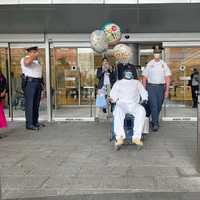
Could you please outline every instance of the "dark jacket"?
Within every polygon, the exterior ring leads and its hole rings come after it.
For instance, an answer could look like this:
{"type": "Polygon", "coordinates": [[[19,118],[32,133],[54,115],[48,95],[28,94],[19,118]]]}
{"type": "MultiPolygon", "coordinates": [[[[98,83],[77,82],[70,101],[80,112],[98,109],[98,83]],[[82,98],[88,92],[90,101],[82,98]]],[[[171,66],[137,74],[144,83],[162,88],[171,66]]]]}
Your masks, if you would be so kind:
{"type": "MultiPolygon", "coordinates": [[[[7,92],[7,83],[6,79],[3,74],[0,74],[0,93],[1,93],[6,89],[7,92]]],[[[6,98],[4,97],[0,97],[0,100],[6,98]]]]}
{"type": "MultiPolygon", "coordinates": [[[[101,67],[97,69],[97,74],[96,74],[98,81],[99,79],[98,84],[98,89],[101,89],[103,87],[104,81],[104,75],[105,71],[102,70],[102,67],[101,67]]],[[[109,74],[109,76],[111,87],[112,87],[116,80],[116,75],[114,71],[108,70],[109,74]]]]}
{"type": "MultiPolygon", "coordinates": [[[[117,76],[118,80],[124,79],[123,78],[124,70],[128,67],[125,67],[125,65],[121,63],[120,62],[117,66],[117,76]]],[[[137,70],[136,71],[136,66],[135,66],[131,64],[128,65],[130,70],[132,71],[134,79],[138,79],[137,70]]]]}

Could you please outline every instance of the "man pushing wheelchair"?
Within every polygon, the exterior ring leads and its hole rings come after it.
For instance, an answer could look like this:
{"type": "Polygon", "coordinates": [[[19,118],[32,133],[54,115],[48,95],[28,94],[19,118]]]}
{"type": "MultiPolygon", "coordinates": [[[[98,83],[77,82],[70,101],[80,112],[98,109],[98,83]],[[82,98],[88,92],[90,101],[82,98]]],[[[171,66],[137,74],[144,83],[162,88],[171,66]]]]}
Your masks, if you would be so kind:
{"type": "Polygon", "coordinates": [[[116,139],[115,143],[115,147],[118,148],[122,145],[124,144],[124,140],[126,139],[126,136],[124,128],[124,121],[126,114],[130,114],[133,115],[134,119],[134,123],[132,140],[132,144],[135,144],[140,147],[143,146],[143,142],[141,141],[142,133],[145,121],[146,116],[146,112],[144,108],[140,103],[141,102],[143,103],[141,104],[146,104],[148,99],[148,94],[147,92],[140,81],[133,79],[133,75],[129,67],[127,66],[123,74],[123,79],[122,79],[118,81],[114,84],[110,93],[110,98],[111,102],[116,103],[116,104],[115,108],[113,112],[114,120],[114,127],[115,139],[116,139]]]}

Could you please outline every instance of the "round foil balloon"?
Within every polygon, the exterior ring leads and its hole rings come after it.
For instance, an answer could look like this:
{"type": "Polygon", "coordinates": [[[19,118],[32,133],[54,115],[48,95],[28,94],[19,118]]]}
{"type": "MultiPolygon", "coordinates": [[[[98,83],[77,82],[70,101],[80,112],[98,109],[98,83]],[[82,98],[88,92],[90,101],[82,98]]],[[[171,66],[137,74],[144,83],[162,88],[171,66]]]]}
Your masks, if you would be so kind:
{"type": "Polygon", "coordinates": [[[107,40],[109,45],[117,44],[120,41],[121,37],[122,36],[120,27],[116,24],[112,23],[108,23],[103,26],[103,31],[105,32],[107,40]]]}
{"type": "Polygon", "coordinates": [[[128,46],[124,44],[120,44],[116,45],[113,49],[113,51],[114,57],[117,59],[115,60],[121,63],[127,63],[131,62],[133,55],[132,49],[128,46]]]}
{"type": "Polygon", "coordinates": [[[103,32],[105,31],[100,30],[96,30],[91,34],[90,39],[91,45],[94,50],[99,53],[101,53],[107,50],[108,49],[108,45],[105,33],[103,32]]]}

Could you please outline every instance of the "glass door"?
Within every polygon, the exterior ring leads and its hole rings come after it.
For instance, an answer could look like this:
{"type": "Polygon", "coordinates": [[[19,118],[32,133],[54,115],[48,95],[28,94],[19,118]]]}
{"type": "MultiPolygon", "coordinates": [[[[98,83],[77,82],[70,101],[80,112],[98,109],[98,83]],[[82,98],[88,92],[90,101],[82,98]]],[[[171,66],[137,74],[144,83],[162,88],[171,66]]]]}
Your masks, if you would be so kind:
{"type": "MultiPolygon", "coordinates": [[[[11,83],[11,92],[12,106],[13,116],[14,120],[19,119],[25,119],[24,104],[24,97],[23,92],[21,88],[21,73],[22,75],[20,62],[22,57],[26,56],[26,52],[25,48],[32,46],[38,46],[39,48],[39,61],[42,66],[43,72],[43,78],[45,83],[46,77],[45,55],[45,49],[43,45],[41,44],[37,44],[33,43],[35,44],[11,44],[10,47],[10,59],[11,67],[10,71],[11,83]]],[[[40,119],[45,120],[47,119],[47,111],[46,94],[46,90],[44,89],[41,96],[40,109],[40,119]]]]}
{"type": "Polygon", "coordinates": [[[56,119],[61,120],[85,118],[93,118],[95,114],[94,102],[95,96],[95,81],[94,58],[94,53],[91,48],[83,47],[61,47],[54,45],[54,48],[51,49],[51,58],[52,62],[51,69],[51,82],[52,86],[53,118],[56,119]]]}
{"type": "Polygon", "coordinates": [[[197,111],[192,107],[193,103],[192,98],[192,88],[189,83],[190,83],[191,76],[192,72],[195,67],[200,73],[200,48],[177,47],[169,47],[164,49],[165,59],[171,69],[172,73],[171,81],[169,98],[165,102],[164,116],[166,119],[179,120],[195,120],[197,111]]]}

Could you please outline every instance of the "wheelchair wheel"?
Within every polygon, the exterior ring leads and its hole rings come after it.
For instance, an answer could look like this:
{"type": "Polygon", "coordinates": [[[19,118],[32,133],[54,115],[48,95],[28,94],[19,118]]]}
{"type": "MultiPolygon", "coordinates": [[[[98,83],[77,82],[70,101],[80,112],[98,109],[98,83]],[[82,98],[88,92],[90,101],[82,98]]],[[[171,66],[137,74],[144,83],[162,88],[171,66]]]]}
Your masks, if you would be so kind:
{"type": "Polygon", "coordinates": [[[122,145],[117,145],[115,140],[114,147],[116,151],[119,151],[120,150],[122,145]]]}

